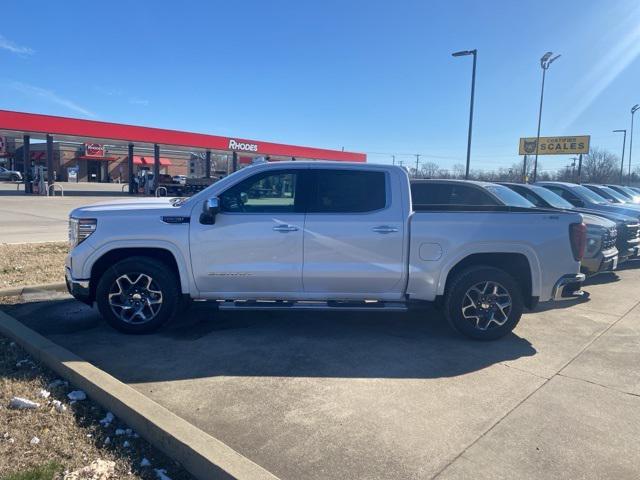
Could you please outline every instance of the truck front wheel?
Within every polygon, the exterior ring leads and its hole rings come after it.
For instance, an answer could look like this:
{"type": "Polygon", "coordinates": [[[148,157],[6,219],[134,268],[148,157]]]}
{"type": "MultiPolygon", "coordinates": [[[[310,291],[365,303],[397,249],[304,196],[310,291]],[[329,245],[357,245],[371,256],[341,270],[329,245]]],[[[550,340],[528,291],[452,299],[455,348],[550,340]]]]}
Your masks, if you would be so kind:
{"type": "Polygon", "coordinates": [[[523,302],[521,290],[513,277],[504,271],[497,268],[485,266],[475,266],[463,270],[455,274],[451,281],[444,303],[444,312],[449,323],[455,330],[464,335],[479,340],[492,340],[500,338],[511,332],[520,320],[523,309],[523,302]]]}
{"type": "Polygon", "coordinates": [[[181,294],[178,287],[179,283],[173,271],[162,262],[146,257],[132,257],[118,262],[107,270],[100,279],[96,289],[96,301],[100,312],[104,319],[114,328],[125,333],[141,334],[155,331],[174,316],[179,305],[181,294]]]}

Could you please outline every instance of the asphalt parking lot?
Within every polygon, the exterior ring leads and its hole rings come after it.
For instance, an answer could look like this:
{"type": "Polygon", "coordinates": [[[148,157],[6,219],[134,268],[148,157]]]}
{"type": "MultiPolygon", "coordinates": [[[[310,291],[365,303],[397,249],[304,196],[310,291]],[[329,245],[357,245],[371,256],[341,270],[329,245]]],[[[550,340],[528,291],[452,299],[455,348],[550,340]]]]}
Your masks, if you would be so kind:
{"type": "Polygon", "coordinates": [[[0,243],[30,243],[60,241],[66,241],[68,237],[68,216],[71,210],[80,206],[107,200],[128,198],[127,194],[121,192],[123,185],[117,184],[61,183],[66,194],[62,198],[57,191],[55,197],[25,195],[22,185],[18,191],[15,183],[3,182],[0,185],[0,222],[2,226],[0,230],[0,243]]]}
{"type": "Polygon", "coordinates": [[[198,304],[182,318],[153,336],[123,336],[104,325],[95,312],[63,294],[27,298],[28,303],[7,308],[8,313],[126,383],[283,479],[406,478],[637,478],[640,473],[640,294],[640,269],[636,263],[614,274],[597,276],[588,288],[590,301],[525,315],[513,334],[497,342],[476,343],[454,335],[435,311],[417,311],[410,314],[259,312],[213,312],[208,305],[198,304]]]}

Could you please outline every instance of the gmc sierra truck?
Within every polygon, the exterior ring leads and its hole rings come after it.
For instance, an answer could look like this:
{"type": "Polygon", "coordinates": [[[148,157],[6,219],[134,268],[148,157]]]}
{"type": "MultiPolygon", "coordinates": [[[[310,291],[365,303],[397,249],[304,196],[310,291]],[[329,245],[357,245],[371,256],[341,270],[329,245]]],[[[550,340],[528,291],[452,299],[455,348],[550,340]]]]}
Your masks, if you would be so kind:
{"type": "Polygon", "coordinates": [[[456,331],[476,339],[497,339],[514,329],[525,307],[532,308],[540,301],[560,300],[581,294],[580,260],[584,252],[586,231],[580,214],[537,209],[496,206],[456,207],[412,204],[408,174],[401,167],[337,162],[296,162],[267,163],[247,167],[219,181],[190,198],[160,198],[102,203],[75,209],[69,218],[71,251],[66,260],[66,276],[69,293],[87,304],[96,303],[102,316],[115,328],[126,333],[152,332],[174,316],[192,300],[214,300],[218,309],[326,309],[331,310],[400,311],[428,302],[437,304],[456,331]]]}

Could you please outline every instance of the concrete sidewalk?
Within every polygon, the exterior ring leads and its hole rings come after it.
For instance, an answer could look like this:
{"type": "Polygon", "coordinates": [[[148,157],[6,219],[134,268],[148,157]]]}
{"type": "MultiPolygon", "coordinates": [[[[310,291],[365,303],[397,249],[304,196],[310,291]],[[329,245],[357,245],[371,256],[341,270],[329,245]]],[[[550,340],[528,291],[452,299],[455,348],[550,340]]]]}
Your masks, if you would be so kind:
{"type": "Polygon", "coordinates": [[[526,315],[513,335],[497,342],[477,343],[453,335],[435,311],[389,314],[211,312],[207,305],[196,305],[186,316],[153,336],[123,336],[106,327],[93,310],[62,296],[8,308],[11,314],[49,338],[91,362],[283,479],[403,478],[638,478],[640,474],[640,370],[640,271],[632,268],[594,280],[590,302],[526,315]]]}

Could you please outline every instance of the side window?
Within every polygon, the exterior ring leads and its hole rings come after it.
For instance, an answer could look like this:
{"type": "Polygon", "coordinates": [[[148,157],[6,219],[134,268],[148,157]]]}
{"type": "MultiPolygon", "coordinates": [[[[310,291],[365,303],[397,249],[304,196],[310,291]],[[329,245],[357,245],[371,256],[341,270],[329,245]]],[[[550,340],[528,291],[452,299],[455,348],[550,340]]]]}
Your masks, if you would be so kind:
{"type": "Polygon", "coordinates": [[[296,185],[299,174],[294,171],[279,171],[277,172],[265,172],[251,177],[228,189],[220,195],[221,211],[231,213],[285,213],[297,211],[296,206],[296,185]]]}
{"type": "Polygon", "coordinates": [[[542,201],[535,195],[530,192],[529,190],[525,189],[517,189],[516,192],[535,205],[535,206],[539,207],[544,206],[542,201]]]}
{"type": "Polygon", "coordinates": [[[561,188],[553,187],[545,187],[553,192],[559,195],[570,203],[575,206],[580,206],[582,202],[573,194],[567,190],[561,188]]]}
{"type": "Polygon", "coordinates": [[[476,188],[464,185],[454,185],[448,205],[497,205],[497,202],[492,199],[489,195],[476,188]]]}
{"type": "Polygon", "coordinates": [[[326,169],[314,170],[316,188],[310,199],[308,213],[360,213],[369,212],[381,209],[386,206],[386,188],[385,173],[372,171],[338,169],[334,170],[326,169]]]}

